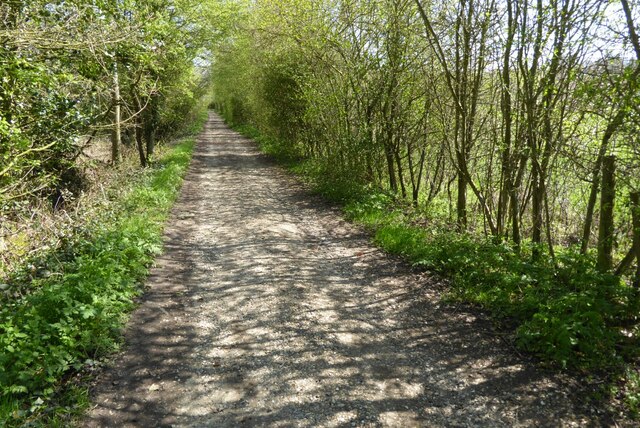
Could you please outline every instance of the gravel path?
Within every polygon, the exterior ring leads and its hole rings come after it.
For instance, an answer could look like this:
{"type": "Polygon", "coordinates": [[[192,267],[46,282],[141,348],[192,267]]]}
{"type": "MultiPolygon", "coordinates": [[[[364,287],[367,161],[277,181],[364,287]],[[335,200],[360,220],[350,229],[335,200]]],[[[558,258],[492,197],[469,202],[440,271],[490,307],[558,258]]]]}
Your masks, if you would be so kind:
{"type": "Polygon", "coordinates": [[[149,289],[126,331],[127,348],[99,378],[93,392],[94,406],[83,426],[144,427],[164,426],[207,427],[270,426],[277,427],[436,426],[597,426],[606,424],[581,403],[575,384],[559,376],[546,373],[519,359],[482,316],[438,304],[438,280],[416,272],[373,247],[361,230],[343,221],[337,209],[329,207],[258,152],[253,143],[227,128],[219,117],[212,114],[195,150],[194,159],[165,235],[166,250],[148,280],[149,289]]]}

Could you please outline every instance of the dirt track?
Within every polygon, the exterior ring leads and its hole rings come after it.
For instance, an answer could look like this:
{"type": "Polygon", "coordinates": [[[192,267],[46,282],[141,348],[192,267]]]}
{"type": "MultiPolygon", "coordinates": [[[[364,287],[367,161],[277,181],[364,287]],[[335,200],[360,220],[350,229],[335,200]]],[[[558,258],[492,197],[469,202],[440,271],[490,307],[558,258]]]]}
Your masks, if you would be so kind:
{"type": "Polygon", "coordinates": [[[214,427],[261,426],[400,426],[596,426],[604,423],[581,404],[574,384],[521,362],[481,316],[438,304],[437,280],[412,271],[402,263],[374,248],[362,232],[342,220],[337,210],[326,205],[258,152],[253,143],[228,129],[213,113],[199,142],[179,200],[166,231],[166,250],[148,280],[149,290],[132,319],[126,334],[127,348],[100,377],[93,394],[95,405],[84,422],[84,426],[165,426],[214,427]]]}

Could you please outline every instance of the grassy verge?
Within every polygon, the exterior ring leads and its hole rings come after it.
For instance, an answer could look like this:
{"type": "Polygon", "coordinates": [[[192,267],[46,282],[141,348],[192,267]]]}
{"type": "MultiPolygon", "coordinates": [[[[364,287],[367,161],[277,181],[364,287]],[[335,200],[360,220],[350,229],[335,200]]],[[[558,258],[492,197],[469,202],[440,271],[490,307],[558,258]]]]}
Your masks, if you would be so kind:
{"type": "Polygon", "coordinates": [[[25,262],[23,268],[11,274],[1,297],[0,320],[0,400],[0,426],[40,425],[45,426],[66,426],[69,417],[81,411],[88,403],[86,389],[74,381],[75,375],[95,365],[99,358],[117,349],[121,329],[136,297],[142,292],[141,282],[154,258],[161,250],[163,225],[174,202],[191,157],[195,139],[186,139],[158,154],[154,167],[142,171],[128,182],[107,191],[110,199],[91,220],[78,225],[65,236],[58,247],[25,262]]]}
{"type": "Polygon", "coordinates": [[[389,210],[389,202],[384,195],[372,195],[366,200],[353,201],[347,205],[346,210],[350,218],[373,229],[376,243],[390,252],[403,255],[414,264],[442,274],[451,280],[450,298],[476,304],[487,310],[496,318],[515,327],[517,345],[561,366],[586,369],[616,368],[634,356],[635,348],[621,326],[627,319],[633,321],[639,305],[634,290],[614,275],[598,273],[591,258],[571,249],[560,251],[557,256],[557,266],[547,257],[532,263],[529,249],[525,246],[518,252],[508,244],[495,242],[490,239],[412,225],[412,217],[404,212],[389,210]]]}
{"type": "Polygon", "coordinates": [[[342,204],[349,219],[368,228],[373,234],[375,243],[390,253],[399,254],[415,265],[441,274],[450,280],[448,299],[475,305],[484,309],[506,328],[512,330],[515,344],[520,348],[561,369],[568,369],[587,377],[594,375],[605,380],[603,393],[610,399],[622,401],[625,409],[633,416],[637,416],[640,404],[640,375],[637,369],[640,302],[635,290],[617,276],[596,271],[594,257],[582,255],[574,248],[558,248],[555,261],[545,255],[532,262],[532,247],[526,243],[517,249],[506,243],[481,236],[453,232],[451,227],[437,225],[411,207],[378,190],[355,185],[344,179],[335,179],[326,171],[309,161],[301,161],[292,156],[276,141],[260,135],[254,128],[238,127],[239,131],[257,140],[263,151],[273,156],[291,170],[301,175],[326,197],[342,204]]]}

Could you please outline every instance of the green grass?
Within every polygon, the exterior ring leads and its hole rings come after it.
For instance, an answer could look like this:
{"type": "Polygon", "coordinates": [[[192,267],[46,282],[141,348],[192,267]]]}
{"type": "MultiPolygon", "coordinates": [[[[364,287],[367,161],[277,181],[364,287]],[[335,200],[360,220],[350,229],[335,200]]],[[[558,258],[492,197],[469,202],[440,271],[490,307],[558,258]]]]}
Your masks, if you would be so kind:
{"type": "Polygon", "coordinates": [[[413,226],[411,215],[405,210],[393,209],[391,197],[373,194],[366,198],[352,201],[345,208],[350,219],[368,227],[374,232],[374,242],[389,252],[402,255],[413,264],[439,273],[451,280],[450,298],[478,305],[488,311],[497,319],[514,326],[517,343],[520,347],[560,366],[581,369],[617,369],[636,357],[637,348],[624,334],[621,325],[627,321],[634,321],[639,307],[635,290],[614,275],[597,272],[593,257],[580,255],[575,249],[559,249],[557,266],[547,257],[533,263],[526,246],[518,252],[507,243],[499,243],[487,238],[432,228],[413,226]]]}
{"type": "Polygon", "coordinates": [[[119,198],[93,221],[66,237],[62,246],[40,258],[40,263],[45,266],[55,266],[56,270],[43,276],[16,274],[13,280],[31,289],[20,298],[5,299],[0,310],[0,350],[0,426],[18,426],[26,424],[38,426],[66,426],[70,417],[81,412],[88,402],[87,391],[70,376],[118,348],[120,332],[129,312],[134,306],[134,299],[142,293],[142,282],[152,261],[162,250],[162,233],[165,221],[176,197],[193,150],[194,139],[185,139],[158,157],[152,168],[140,172],[140,177],[124,189],[118,189],[119,198]]]}

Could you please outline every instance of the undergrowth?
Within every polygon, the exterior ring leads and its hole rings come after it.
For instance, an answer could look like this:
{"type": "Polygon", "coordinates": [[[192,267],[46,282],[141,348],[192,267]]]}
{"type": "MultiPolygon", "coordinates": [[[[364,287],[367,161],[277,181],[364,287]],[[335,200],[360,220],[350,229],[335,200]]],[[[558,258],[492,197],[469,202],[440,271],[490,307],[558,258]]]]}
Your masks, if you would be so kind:
{"type": "Polygon", "coordinates": [[[561,366],[582,369],[615,368],[636,356],[636,343],[628,338],[634,337],[638,300],[634,289],[614,275],[596,271],[593,257],[581,255],[576,249],[571,248],[558,251],[556,264],[548,257],[531,262],[530,247],[525,246],[518,251],[507,243],[497,243],[490,239],[438,229],[413,226],[410,216],[402,212],[388,209],[391,198],[374,194],[366,200],[353,201],[345,208],[349,218],[374,229],[374,241],[389,252],[403,255],[414,264],[442,274],[451,280],[451,298],[476,304],[490,311],[494,317],[516,327],[516,339],[519,346],[561,366]]]}
{"type": "Polygon", "coordinates": [[[128,313],[134,306],[134,300],[142,291],[141,283],[153,259],[162,249],[162,229],[170,208],[174,201],[190,159],[194,139],[187,139],[159,154],[153,167],[140,172],[126,184],[107,190],[107,199],[96,215],[89,220],[75,222],[55,247],[25,260],[24,264],[9,275],[0,298],[0,382],[0,426],[39,425],[64,427],[69,416],[81,411],[87,402],[86,389],[70,381],[73,375],[95,364],[97,359],[117,349],[121,329],[128,313]]]}
{"type": "Polygon", "coordinates": [[[484,309],[506,328],[512,330],[515,344],[520,348],[559,368],[590,376],[593,372],[607,380],[606,392],[612,400],[621,400],[628,413],[635,418],[640,410],[640,375],[637,369],[640,301],[636,291],[622,279],[612,274],[598,272],[593,254],[581,255],[577,248],[557,248],[555,261],[547,254],[532,260],[532,245],[525,243],[519,248],[487,237],[455,232],[455,228],[431,222],[410,206],[375,188],[359,186],[346,178],[333,176],[330,171],[307,160],[292,158],[276,141],[262,135],[253,128],[239,127],[239,131],[257,140],[262,150],[311,183],[318,192],[329,199],[341,203],[349,219],[366,227],[373,233],[375,243],[390,253],[402,255],[414,265],[441,274],[451,281],[447,299],[473,304],[484,309]]]}

